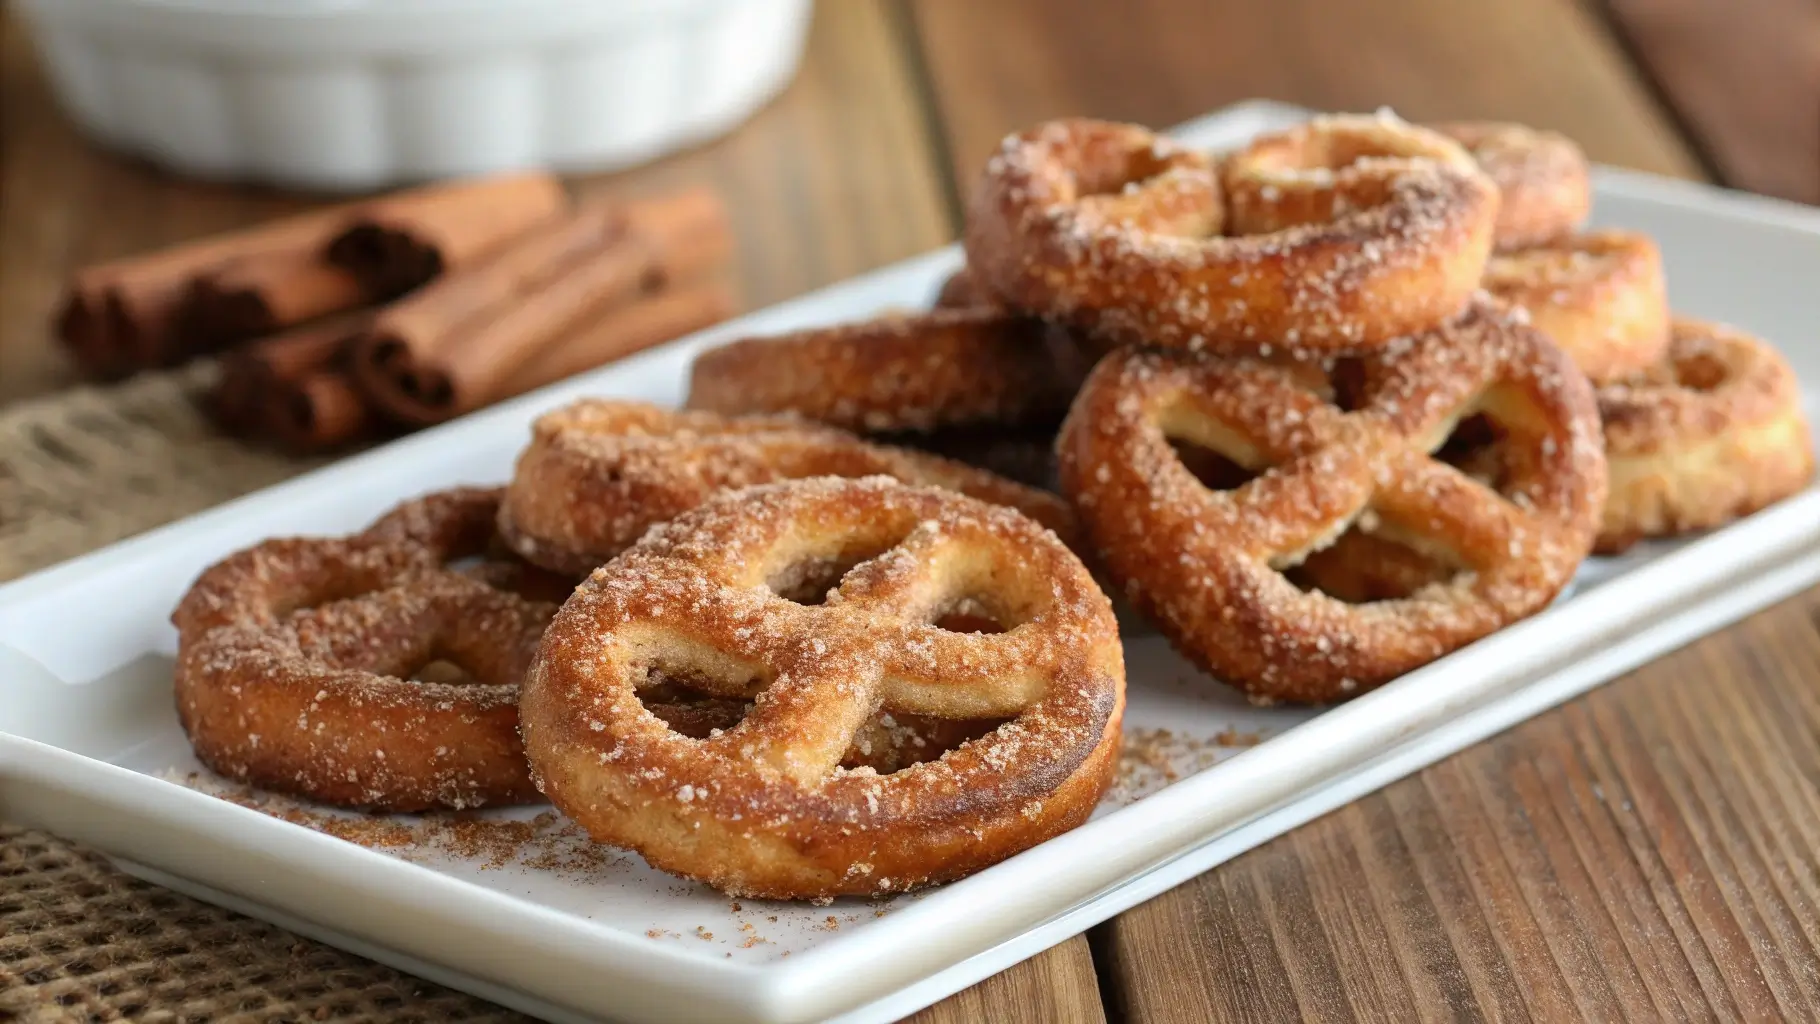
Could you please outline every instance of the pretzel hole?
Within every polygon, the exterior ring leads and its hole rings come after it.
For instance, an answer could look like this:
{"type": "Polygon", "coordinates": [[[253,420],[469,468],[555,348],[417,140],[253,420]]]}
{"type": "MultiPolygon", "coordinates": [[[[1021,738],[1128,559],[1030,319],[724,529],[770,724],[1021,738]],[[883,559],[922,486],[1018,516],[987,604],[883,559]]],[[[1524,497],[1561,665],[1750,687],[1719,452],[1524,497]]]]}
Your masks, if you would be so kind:
{"type": "Polygon", "coordinates": [[[1263,471],[1250,469],[1219,451],[1185,438],[1169,437],[1168,442],[1182,464],[1195,479],[1210,490],[1219,491],[1235,490],[1262,475],[1263,471]]]}
{"type": "Polygon", "coordinates": [[[441,657],[434,657],[406,677],[413,681],[452,685],[468,685],[478,681],[469,671],[454,661],[441,657]]]}
{"type": "Polygon", "coordinates": [[[997,718],[956,720],[880,711],[869,718],[856,733],[839,766],[847,770],[866,768],[879,775],[888,775],[922,763],[936,760],[966,743],[987,735],[1008,719],[997,718]]]}
{"type": "Polygon", "coordinates": [[[951,632],[988,635],[1005,633],[1007,629],[1003,619],[982,601],[974,597],[963,597],[950,603],[936,613],[931,624],[940,629],[951,632]]]}
{"type": "Polygon", "coordinates": [[[1698,391],[1712,391],[1718,389],[1731,374],[1725,363],[1715,352],[1699,351],[1679,357],[1671,365],[1676,383],[1685,388],[1698,391]]]}
{"type": "MultiPolygon", "coordinates": [[[[719,695],[692,684],[688,674],[651,671],[643,684],[637,687],[636,692],[645,709],[676,732],[694,739],[705,739],[738,726],[754,706],[750,700],[719,695]]],[[[754,679],[749,685],[762,689],[762,681],[754,679]]]]}
{"type": "Polygon", "coordinates": [[[844,546],[829,554],[806,552],[786,559],[765,578],[767,587],[780,597],[798,604],[813,606],[824,604],[828,595],[848,573],[861,564],[891,551],[902,543],[914,524],[905,524],[901,532],[889,531],[883,536],[875,532],[839,539],[844,546]]]}
{"type": "Polygon", "coordinates": [[[1334,544],[1310,554],[1302,563],[1284,573],[1286,578],[1303,591],[1317,592],[1350,605],[1404,599],[1431,584],[1448,582],[1457,574],[1458,568],[1431,552],[1426,552],[1391,536],[1367,531],[1355,522],[1334,544]]]}

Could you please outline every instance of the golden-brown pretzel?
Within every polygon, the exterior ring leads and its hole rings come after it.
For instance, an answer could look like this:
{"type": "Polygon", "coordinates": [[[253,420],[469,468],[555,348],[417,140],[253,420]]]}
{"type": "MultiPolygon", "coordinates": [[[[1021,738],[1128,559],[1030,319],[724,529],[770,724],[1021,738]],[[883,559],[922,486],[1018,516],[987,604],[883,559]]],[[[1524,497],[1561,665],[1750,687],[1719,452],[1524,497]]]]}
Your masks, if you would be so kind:
{"type": "Polygon", "coordinates": [[[584,574],[635,542],[649,527],[695,507],[719,490],[813,476],[891,476],[909,483],[939,486],[1020,510],[1059,533],[1065,542],[1079,542],[1073,512],[1061,498],[936,456],[872,444],[841,431],[782,417],[724,417],[704,412],[676,412],[641,403],[587,399],[539,418],[500,507],[500,532],[514,551],[530,562],[565,573],[584,574]]]}
{"type": "Polygon", "coordinates": [[[1369,349],[1456,315],[1477,288],[1489,250],[1498,199],[1496,188],[1458,145],[1438,134],[1382,117],[1325,117],[1257,140],[1219,165],[1140,127],[1087,120],[1055,121],[1007,138],[989,162],[970,207],[966,237],[970,273],[1013,308],[1073,323],[1126,342],[1240,353],[1273,346],[1310,354],[1369,349]]]}
{"type": "Polygon", "coordinates": [[[1518,124],[1491,122],[1452,122],[1428,126],[1462,144],[1500,189],[1501,198],[1494,238],[1495,248],[1503,251],[1531,248],[1558,240],[1581,228],[1591,208],[1590,170],[1584,154],[1575,142],[1563,135],[1518,124]]]}
{"type": "Polygon", "coordinates": [[[1059,421],[1091,364],[1067,331],[987,306],[887,316],[773,337],[743,339],[703,352],[693,363],[687,407],[729,415],[790,414],[845,429],[864,432],[913,431],[986,424],[1011,426],[1059,421]]]}
{"type": "Polygon", "coordinates": [[[1111,575],[1189,658],[1259,700],[1334,701],[1367,690],[1540,609],[1569,581],[1591,544],[1604,498],[1605,472],[1591,390],[1584,378],[1547,339],[1491,305],[1476,305],[1455,322],[1411,338],[1395,352],[1364,360],[1349,412],[1306,385],[1306,373],[1258,359],[1125,350],[1106,357],[1082,390],[1059,441],[1061,477],[1111,575]],[[1403,601],[1357,607],[1296,587],[1281,574],[1355,526],[1412,544],[1464,571],[1403,601]],[[1487,415],[1503,427],[1501,493],[1430,457],[1464,416],[1487,415]],[[1210,490],[1193,475],[1170,446],[1172,437],[1191,441],[1260,474],[1230,490],[1210,490]]]}
{"type": "Polygon", "coordinates": [[[1572,237],[1547,245],[1493,256],[1487,265],[1483,286],[1495,296],[1528,310],[1532,324],[1552,338],[1595,383],[1618,380],[1661,364],[1668,346],[1670,318],[1660,252],[1649,237],[1624,231],[1600,231],[1572,237]]]}
{"type": "Polygon", "coordinates": [[[1786,360],[1771,345],[1732,328],[1677,317],[1668,357],[1649,373],[1631,381],[1603,386],[1596,393],[1604,423],[1611,487],[1597,549],[1608,554],[1621,551],[1639,539],[1714,527],[1758,510],[1804,488],[1815,475],[1812,437],[1803,412],[1800,386],[1786,360]]]}
{"type": "Polygon", "coordinates": [[[519,596],[565,590],[537,569],[489,561],[463,572],[444,568],[449,561],[484,555],[492,538],[499,491],[461,488],[410,502],[352,538],[271,540],[232,556],[204,572],[174,611],[179,640],[175,685],[179,718],[201,761],[224,775],[279,791],[335,804],[399,811],[536,801],[517,730],[517,686],[556,604],[519,596]],[[412,672],[439,661],[457,665],[468,677],[460,682],[408,679],[412,672]]]}
{"type": "Polygon", "coordinates": [[[527,750],[544,793],[597,840],[638,850],[652,865],[740,895],[813,899],[900,891],[974,872],[1085,821],[1116,768],[1124,690],[1122,653],[1109,603],[1080,564],[1052,535],[1013,511],[935,489],[905,487],[892,480],[822,478],[728,493],[658,528],[583,584],[548,631],[521,700],[527,750]],[[858,729],[878,709],[956,721],[1009,720],[938,758],[891,773],[839,767],[858,729]],[[753,703],[743,722],[704,738],[683,736],[648,711],[639,696],[653,678],[685,678],[694,689],[753,703]],[[1006,628],[1000,635],[969,635],[930,625],[956,605],[976,608],[1006,628]]]}

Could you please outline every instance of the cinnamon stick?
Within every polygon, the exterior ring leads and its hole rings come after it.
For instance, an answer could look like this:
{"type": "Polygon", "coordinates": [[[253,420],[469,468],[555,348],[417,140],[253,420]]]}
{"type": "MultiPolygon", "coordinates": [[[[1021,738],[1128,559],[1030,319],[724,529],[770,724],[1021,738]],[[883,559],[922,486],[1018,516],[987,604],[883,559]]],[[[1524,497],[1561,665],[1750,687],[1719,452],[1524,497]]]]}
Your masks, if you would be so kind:
{"type": "Polygon", "coordinates": [[[337,205],[137,256],[87,267],[74,273],[56,318],[54,329],[84,372],[97,376],[119,376],[140,368],[180,361],[199,350],[220,346],[336,309],[348,308],[420,283],[439,270],[469,262],[535,224],[559,213],[565,201],[559,183],[548,174],[514,175],[441,184],[379,198],[337,205]],[[409,267],[344,266],[327,253],[333,241],[364,224],[411,224],[414,238],[427,238],[436,249],[433,259],[419,259],[409,267]]]}
{"type": "Polygon", "coordinates": [[[344,366],[349,345],[370,323],[373,315],[368,310],[339,315],[257,341],[230,352],[221,361],[221,372],[208,404],[215,421],[226,431],[237,436],[247,436],[265,429],[270,418],[265,411],[283,384],[293,383],[321,370],[344,366]]]}
{"type": "Polygon", "coordinates": [[[471,263],[497,249],[500,243],[560,214],[568,204],[560,182],[546,172],[528,172],[453,183],[401,193],[356,209],[344,228],[327,244],[327,261],[350,272],[375,296],[390,297],[418,286],[443,273],[471,263]]]}
{"type": "Polygon", "coordinates": [[[727,285],[717,282],[697,282],[674,286],[613,310],[522,364],[485,398],[485,404],[501,401],[627,357],[727,319],[736,310],[735,296],[727,285]]]}
{"type": "Polygon", "coordinates": [[[598,204],[586,206],[570,219],[535,232],[467,272],[452,275],[383,311],[352,357],[356,381],[377,405],[395,418],[414,423],[437,423],[494,401],[514,373],[597,311],[625,303],[670,280],[694,275],[724,260],[732,245],[725,210],[711,191],[696,190],[625,206],[598,204]]]}
{"type": "Polygon", "coordinates": [[[295,380],[279,380],[274,386],[265,405],[266,415],[265,426],[272,439],[283,448],[298,454],[317,454],[341,448],[376,434],[378,419],[345,371],[337,369],[318,369],[295,380]]]}
{"type": "Polygon", "coordinates": [[[322,262],[315,254],[298,251],[278,251],[238,259],[192,281],[185,292],[179,314],[180,344],[164,355],[167,362],[220,350],[244,339],[268,335],[287,326],[306,323],[325,315],[364,304],[367,294],[350,273],[322,262]]]}

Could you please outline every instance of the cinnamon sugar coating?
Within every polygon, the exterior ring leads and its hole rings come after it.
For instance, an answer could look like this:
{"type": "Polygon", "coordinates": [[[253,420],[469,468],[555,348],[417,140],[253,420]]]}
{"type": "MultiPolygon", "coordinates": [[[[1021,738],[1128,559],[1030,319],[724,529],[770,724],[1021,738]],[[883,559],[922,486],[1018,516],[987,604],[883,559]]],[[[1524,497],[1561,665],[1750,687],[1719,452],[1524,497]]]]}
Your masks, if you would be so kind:
{"type": "Polygon", "coordinates": [[[1787,361],[1772,346],[1736,329],[1677,317],[1667,358],[1644,374],[1599,388],[1597,398],[1604,425],[1611,488],[1597,545],[1600,552],[1619,552],[1640,539],[1720,526],[1804,489],[1814,477],[1815,465],[1811,431],[1803,413],[1799,383],[1787,361]]]}
{"type": "Polygon", "coordinates": [[[587,573],[638,540],[648,528],[693,508],[721,490],[803,477],[888,475],[909,483],[937,486],[1023,511],[1071,543],[1079,542],[1073,510],[1061,498],[937,456],[867,443],[845,432],[785,417],[726,417],[699,411],[677,412],[638,402],[585,400],[543,416],[534,425],[532,442],[521,456],[500,508],[500,531],[515,551],[527,560],[562,572],[587,573]]]}
{"type": "Polygon", "coordinates": [[[1243,354],[1268,347],[1313,354],[1368,350],[1457,314],[1476,289],[1490,248],[1498,200],[1496,188],[1459,146],[1442,136],[1383,115],[1321,118],[1259,139],[1224,161],[1187,150],[1138,126],[1078,119],[1055,121],[1007,138],[989,162],[970,205],[966,237],[970,273],[1012,307],[1086,328],[1125,342],[1243,354]]]}
{"type": "Polygon", "coordinates": [[[202,762],[223,775],[269,789],[343,806],[405,811],[537,801],[518,735],[517,689],[548,620],[570,585],[530,566],[487,558],[500,491],[466,488],[434,494],[403,505],[361,533],[345,538],[273,539],[231,556],[204,572],[172,614],[180,635],[174,687],[180,720],[202,762]],[[459,671],[441,682],[408,678],[435,661],[454,665],[459,671]],[[448,562],[482,558],[468,570],[450,570],[448,562]]]}
{"type": "Polygon", "coordinates": [[[1529,312],[1530,322],[1563,349],[1595,384],[1620,380],[1662,364],[1669,344],[1670,317],[1660,251],[1651,238],[1633,232],[1599,231],[1565,238],[1556,242],[1493,256],[1487,265],[1483,287],[1492,294],[1529,312]]]}
{"type": "Polygon", "coordinates": [[[892,480],[819,478],[726,493],[657,528],[586,581],[552,623],[524,689],[522,709],[526,747],[545,794],[600,841],[635,849],[654,865],[740,895],[807,899],[901,891],[974,872],[1084,821],[1115,770],[1125,693],[1122,653],[1110,605],[1078,560],[1047,531],[1013,511],[937,489],[907,487],[892,480]],[[1003,723],[937,757],[885,774],[872,766],[840,767],[857,731],[875,714],[1003,723]],[[703,736],[686,736],[649,711],[640,692],[679,678],[698,691],[751,704],[741,721],[703,736]],[[994,635],[953,632],[931,625],[958,608],[1005,627],[994,635]]]}
{"type": "Polygon", "coordinates": [[[1112,577],[1186,656],[1262,701],[1327,702],[1361,693],[1543,608],[1569,581],[1592,543],[1605,493],[1605,466],[1591,387],[1562,352],[1511,314],[1485,302],[1453,321],[1358,362],[1345,410],[1308,383],[1308,370],[1251,358],[1125,349],[1106,358],[1084,386],[1059,440],[1061,477],[1112,577]],[[1354,606],[1317,591],[1301,591],[1283,575],[1355,526],[1413,546],[1459,571],[1402,599],[1354,606]],[[1495,420],[1504,432],[1498,490],[1433,457],[1462,418],[1476,413],[1495,420]],[[1228,489],[1212,490],[1190,472],[1169,442],[1175,437],[1212,450],[1257,475],[1228,489]]]}
{"type": "Polygon", "coordinates": [[[859,322],[799,331],[776,337],[742,339],[702,353],[693,363],[688,407],[727,415],[788,414],[858,432],[929,431],[947,427],[1060,422],[1091,361],[1067,331],[987,306],[882,316],[859,322]]]}
{"type": "Polygon", "coordinates": [[[1592,201],[1589,164],[1577,143],[1561,134],[1510,123],[1492,122],[1451,122],[1428,126],[1462,144],[1499,189],[1501,197],[1493,244],[1499,252],[1530,248],[1556,241],[1578,230],[1589,215],[1592,201]]]}

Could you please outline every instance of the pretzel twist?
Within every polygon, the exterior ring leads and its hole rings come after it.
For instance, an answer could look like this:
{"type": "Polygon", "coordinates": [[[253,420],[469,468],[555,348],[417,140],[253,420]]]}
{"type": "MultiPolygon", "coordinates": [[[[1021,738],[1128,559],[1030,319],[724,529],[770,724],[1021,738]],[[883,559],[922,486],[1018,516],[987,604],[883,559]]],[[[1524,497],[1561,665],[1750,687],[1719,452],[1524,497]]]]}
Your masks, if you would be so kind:
{"type": "Polygon", "coordinates": [[[1428,126],[1460,143],[1498,187],[1501,198],[1494,234],[1494,247],[1500,251],[1527,249],[1555,242],[1578,230],[1587,218],[1592,203],[1589,165],[1579,146],[1566,136],[1517,124],[1493,122],[1452,122],[1428,126]]]}
{"type": "Polygon", "coordinates": [[[172,615],[180,635],[175,685],[180,720],[200,760],[223,775],[328,803],[400,811],[536,801],[517,730],[517,687],[556,604],[567,585],[522,565],[486,561],[467,573],[445,569],[446,563],[487,553],[499,499],[498,490],[458,489],[410,502],[348,539],[275,539],[233,555],[203,573],[172,615]],[[460,681],[422,681],[407,677],[438,660],[454,663],[469,677],[460,681]]]}
{"type": "Polygon", "coordinates": [[[1311,355],[1371,349],[1454,316],[1477,288],[1490,247],[1498,200],[1497,189],[1458,145],[1438,134],[1383,117],[1327,117],[1259,139],[1221,164],[1136,126],[1085,120],[1055,121],[1007,138],[989,163],[971,204],[966,239],[970,273],[1008,306],[1098,331],[1125,342],[1242,353],[1273,345],[1311,355]]]}
{"type": "Polygon", "coordinates": [[[1128,350],[1109,356],[1092,374],[1063,429],[1059,445],[1061,478],[1113,577],[1189,658],[1258,699],[1315,702],[1341,699],[1387,681],[1541,608],[1569,581],[1591,544],[1606,486],[1597,419],[1588,383],[1544,337],[1490,306],[1476,306],[1455,323],[1415,336],[1393,353],[1365,360],[1349,412],[1307,384],[1306,372],[1261,360],[1128,350]],[[1355,606],[1294,586],[1282,574],[1355,527],[1405,541],[1461,571],[1400,601],[1355,606]],[[1432,457],[1463,416],[1488,415],[1502,427],[1499,491],[1432,457]],[[1192,475],[1170,444],[1176,437],[1213,450],[1258,475],[1232,489],[1211,490],[1192,475]]]}
{"type": "Polygon", "coordinates": [[[603,563],[636,541],[648,528],[695,507],[720,490],[814,476],[891,476],[909,483],[939,486],[994,503],[1018,508],[1069,541],[1079,541],[1073,512],[1061,498],[943,458],[869,443],[837,430],[779,417],[725,417],[703,412],[676,412],[640,403],[589,399],[540,417],[501,504],[499,532],[519,555],[532,563],[579,575],[603,563]]]}
{"type": "Polygon", "coordinates": [[[888,479],[822,479],[754,488],[722,496],[658,528],[583,584],[547,633],[522,701],[526,745],[544,792],[598,840],[635,849],[656,866],[746,896],[813,898],[898,891],[971,873],[1083,821],[1108,783],[1115,763],[1123,705],[1124,665],[1110,606],[1079,562],[1053,536],[1012,511],[934,489],[910,489],[888,479]],[[839,766],[862,722],[877,713],[1003,723],[955,749],[891,774],[839,766]],[[752,702],[742,722],[703,738],[683,736],[646,711],[639,694],[654,681],[677,679],[703,692],[752,702]],[[981,612],[1006,629],[996,636],[952,632],[930,624],[957,607],[981,612]]]}
{"type": "Polygon", "coordinates": [[[1532,324],[1556,342],[1594,383],[1621,380],[1663,364],[1669,343],[1670,318],[1660,252],[1651,238],[1631,232],[1601,231],[1568,238],[1554,243],[1491,257],[1483,283],[1488,292],[1528,311],[1532,324]]]}
{"type": "Polygon", "coordinates": [[[1598,403],[1604,422],[1611,489],[1598,542],[1600,552],[1616,553],[1640,539],[1714,527],[1756,511],[1805,488],[1815,473],[1812,435],[1804,415],[1799,383],[1786,360],[1770,345],[1738,330],[1678,317],[1666,358],[1643,376],[1599,388],[1598,403]]]}
{"type": "Polygon", "coordinates": [[[687,407],[727,415],[790,414],[856,432],[931,431],[942,428],[983,425],[1013,426],[1059,422],[1090,365],[1067,331],[984,306],[888,316],[767,338],[742,339],[702,353],[693,363],[687,407]]]}

